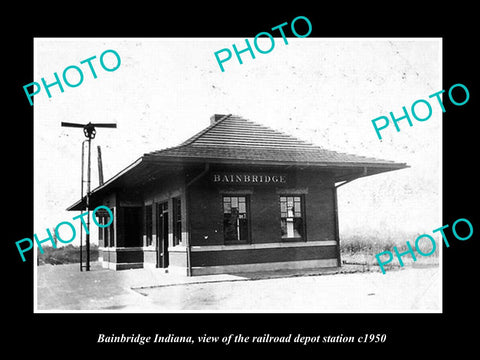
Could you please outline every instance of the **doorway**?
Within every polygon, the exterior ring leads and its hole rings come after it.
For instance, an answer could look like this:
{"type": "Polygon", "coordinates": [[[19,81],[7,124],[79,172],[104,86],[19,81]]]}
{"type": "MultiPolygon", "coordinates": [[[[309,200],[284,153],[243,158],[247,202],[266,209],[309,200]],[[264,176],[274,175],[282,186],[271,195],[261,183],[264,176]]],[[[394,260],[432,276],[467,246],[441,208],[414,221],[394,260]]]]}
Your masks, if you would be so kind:
{"type": "Polygon", "coordinates": [[[142,246],[142,231],[141,233],[142,225],[142,207],[123,207],[124,215],[124,235],[125,233],[124,246],[127,247],[138,247],[142,246]]]}
{"type": "Polygon", "coordinates": [[[165,202],[157,204],[157,267],[163,268],[167,268],[169,263],[168,260],[168,235],[169,231],[168,226],[168,202],[165,202]]]}

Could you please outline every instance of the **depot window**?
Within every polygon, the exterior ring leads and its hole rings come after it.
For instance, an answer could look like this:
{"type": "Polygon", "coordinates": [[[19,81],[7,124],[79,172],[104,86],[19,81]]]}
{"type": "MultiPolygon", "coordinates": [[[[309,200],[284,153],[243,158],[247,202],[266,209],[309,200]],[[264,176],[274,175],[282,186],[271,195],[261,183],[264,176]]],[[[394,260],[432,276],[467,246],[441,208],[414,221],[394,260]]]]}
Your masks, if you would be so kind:
{"type": "Polygon", "coordinates": [[[305,235],[304,208],[304,204],[303,197],[298,195],[294,196],[280,196],[281,231],[281,236],[282,240],[286,240],[299,241],[304,239],[305,235]]]}
{"type": "Polygon", "coordinates": [[[146,241],[145,245],[148,246],[152,246],[153,242],[152,229],[153,224],[151,223],[153,222],[152,217],[153,217],[152,210],[152,205],[149,205],[145,206],[145,233],[146,241]]]}
{"type": "MultiPolygon", "coordinates": [[[[114,226],[114,221],[112,221],[110,225],[107,227],[103,227],[99,229],[99,238],[103,239],[104,245],[104,247],[114,247],[115,245],[114,233],[115,235],[114,226]]],[[[101,226],[102,225],[104,225],[110,222],[110,221],[109,217],[105,217],[103,216],[99,218],[101,226]]],[[[110,208],[111,213],[113,214],[114,212],[114,208],[110,208]]]]}
{"type": "Polygon", "coordinates": [[[224,229],[224,239],[226,244],[244,243],[248,242],[249,238],[248,204],[248,196],[223,196],[224,229]]]}
{"type": "Polygon", "coordinates": [[[182,242],[182,225],[181,204],[181,200],[178,196],[178,198],[173,198],[173,225],[174,229],[173,230],[173,245],[176,246],[181,244],[182,242]]]}

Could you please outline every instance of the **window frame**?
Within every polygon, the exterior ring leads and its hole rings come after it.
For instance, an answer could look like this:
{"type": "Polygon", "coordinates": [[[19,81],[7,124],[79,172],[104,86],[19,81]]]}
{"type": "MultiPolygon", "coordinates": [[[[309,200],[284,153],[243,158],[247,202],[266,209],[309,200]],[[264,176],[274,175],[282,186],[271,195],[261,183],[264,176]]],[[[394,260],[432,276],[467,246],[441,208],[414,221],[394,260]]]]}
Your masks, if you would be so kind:
{"type": "Polygon", "coordinates": [[[280,217],[280,238],[282,242],[307,242],[307,230],[306,217],[305,208],[306,210],[305,201],[305,196],[302,194],[281,194],[278,198],[279,209],[280,217]],[[282,223],[283,219],[287,219],[289,218],[293,219],[298,218],[302,219],[301,229],[302,231],[302,237],[283,237],[282,232],[282,223]],[[293,215],[295,216],[289,217],[283,217],[282,214],[282,198],[286,198],[286,203],[289,197],[294,198],[294,204],[296,197],[300,198],[300,217],[293,215]]]}
{"type": "MultiPolygon", "coordinates": [[[[103,226],[98,228],[98,239],[99,243],[102,242],[105,247],[104,234],[104,228],[103,226]]],[[[99,221],[100,225],[104,225],[105,221],[103,216],[101,216],[100,218],[99,216],[99,221]]]]}
{"type": "Polygon", "coordinates": [[[144,210],[145,232],[145,246],[148,247],[152,247],[154,246],[153,235],[153,204],[147,204],[149,205],[145,205],[144,210]]]}
{"type": "Polygon", "coordinates": [[[172,222],[173,246],[182,246],[183,244],[182,225],[183,227],[182,206],[181,197],[172,197],[172,222]]]}
{"type": "MultiPolygon", "coordinates": [[[[103,239],[104,247],[107,248],[111,248],[115,247],[115,208],[110,208],[111,213],[113,214],[114,218],[109,226],[105,227],[102,227],[103,234],[103,239]]],[[[105,223],[105,217],[101,222],[102,225],[106,224],[105,223]]]]}
{"type": "Polygon", "coordinates": [[[250,244],[251,242],[251,229],[250,206],[250,198],[249,194],[240,194],[234,193],[236,194],[222,194],[221,199],[221,204],[223,221],[223,240],[225,245],[250,244]],[[237,198],[237,202],[239,197],[245,198],[245,205],[246,235],[246,239],[240,240],[227,240],[225,234],[225,198],[237,198]]]}

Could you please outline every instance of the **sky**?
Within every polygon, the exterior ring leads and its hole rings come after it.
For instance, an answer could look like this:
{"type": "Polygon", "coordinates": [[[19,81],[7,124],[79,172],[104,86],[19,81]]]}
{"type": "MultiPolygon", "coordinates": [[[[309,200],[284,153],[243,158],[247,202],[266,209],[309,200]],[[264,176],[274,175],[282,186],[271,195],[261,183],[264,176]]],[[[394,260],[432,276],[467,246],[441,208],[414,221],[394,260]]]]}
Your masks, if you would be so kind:
{"type": "MultiPolygon", "coordinates": [[[[92,144],[92,189],[98,186],[96,147],[101,145],[104,179],[109,179],[145,153],[176,145],[208,126],[212,114],[235,114],[331,150],[407,163],[409,168],[358,179],[338,189],[340,237],[353,235],[404,236],[413,232],[428,233],[441,226],[441,130],[442,111],[436,102],[427,96],[442,90],[442,43],[440,38],[371,38],[359,39],[291,37],[286,46],[281,38],[275,38],[275,48],[268,54],[255,53],[255,60],[247,53],[242,54],[243,65],[234,58],[224,63],[225,71],[221,72],[213,52],[236,45],[241,50],[245,45],[245,38],[38,38],[34,42],[34,81],[54,82],[54,71],[61,77],[65,68],[71,65],[81,67],[85,78],[77,88],[65,86],[62,94],[57,86],[50,87],[51,99],[43,89],[34,99],[34,230],[40,238],[62,221],[73,221],[79,230],[80,222],[70,220],[79,213],[64,210],[80,198],[82,129],[60,127],[62,121],[79,123],[98,122],[117,123],[117,129],[98,129],[92,144]],[[372,119],[392,113],[399,117],[418,99],[430,100],[433,112],[429,120],[422,122],[414,120],[411,128],[406,121],[399,121],[400,133],[392,125],[381,132],[383,140],[379,140],[371,123],[372,119]],[[121,58],[119,69],[109,72],[103,70],[98,60],[105,50],[115,50],[121,58]],[[92,57],[97,79],[93,77],[87,65],[79,62],[92,57]]],[[[114,67],[117,59],[110,53],[104,57],[106,67],[114,67]]],[[[67,78],[73,83],[78,82],[75,72],[70,70],[67,78]]],[[[270,44],[259,42],[263,50],[270,44]]],[[[417,111],[422,115],[420,104],[417,111]]]]}

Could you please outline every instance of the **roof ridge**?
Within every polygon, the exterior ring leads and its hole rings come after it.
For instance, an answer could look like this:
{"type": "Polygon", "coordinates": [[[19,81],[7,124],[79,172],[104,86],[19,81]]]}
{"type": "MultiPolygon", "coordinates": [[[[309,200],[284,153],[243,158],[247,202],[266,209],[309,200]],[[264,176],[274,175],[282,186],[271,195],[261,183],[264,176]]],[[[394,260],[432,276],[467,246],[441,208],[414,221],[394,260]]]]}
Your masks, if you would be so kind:
{"type": "Polygon", "coordinates": [[[195,141],[200,137],[206,133],[216,126],[232,116],[232,114],[228,114],[223,117],[217,121],[211,124],[199,132],[195,134],[189,138],[178,145],[175,147],[180,147],[189,145],[195,141]]]}
{"type": "Polygon", "coordinates": [[[148,153],[143,154],[145,155],[153,155],[169,150],[173,150],[182,148],[191,144],[201,136],[203,135],[210,130],[215,127],[220,123],[224,121],[228,118],[232,116],[232,114],[228,114],[223,117],[214,123],[211,124],[202,130],[195,134],[190,137],[181,143],[177,145],[168,147],[161,149],[152,151],[148,153]]]}
{"type": "MultiPolygon", "coordinates": [[[[306,150],[305,146],[311,150],[317,150],[328,151],[328,150],[320,146],[296,137],[289,134],[266,125],[264,125],[238,115],[228,114],[218,120],[192,136],[178,145],[157,150],[144,154],[145,155],[151,155],[158,154],[165,151],[170,150],[180,149],[191,145],[197,148],[211,145],[203,143],[193,144],[209,132],[223,123],[228,119],[239,120],[264,131],[270,132],[274,135],[280,136],[293,142],[286,147],[295,146],[299,146],[303,148],[297,150],[306,150]]],[[[229,148],[231,144],[223,143],[222,145],[229,148]]],[[[234,147],[242,146],[238,144],[234,147]]],[[[256,147],[252,143],[250,146],[256,147]]],[[[260,145],[259,147],[264,147],[264,145],[260,145]]]]}
{"type": "MultiPolygon", "coordinates": [[[[279,130],[278,130],[266,125],[260,124],[251,120],[240,117],[242,119],[255,125],[281,135],[297,141],[306,145],[315,146],[317,146],[317,145],[294,136],[279,130]]],[[[318,146],[319,147],[321,148],[322,147],[318,146]]]]}
{"type": "Polygon", "coordinates": [[[250,152],[273,152],[286,152],[290,154],[298,154],[303,153],[304,155],[316,153],[321,153],[330,158],[354,157],[358,160],[375,161],[381,161],[385,163],[394,163],[393,161],[381,159],[375,157],[369,156],[358,155],[347,152],[324,148],[324,147],[311,142],[306,141],[281,131],[245,118],[241,116],[229,114],[223,117],[192,136],[178,145],[157,150],[144,154],[147,156],[168,154],[172,152],[182,152],[191,150],[202,153],[207,149],[219,151],[219,147],[228,151],[243,151],[248,148],[250,152]],[[226,125],[231,134],[240,136],[239,138],[234,136],[233,140],[227,138],[220,142],[219,137],[226,129],[219,130],[219,134],[213,134],[205,135],[210,131],[226,121],[228,119],[239,122],[226,125]],[[249,136],[238,135],[237,131],[243,132],[242,123],[248,123],[244,133],[248,135],[248,130],[255,132],[252,126],[265,132],[259,137],[253,137],[251,143],[249,143],[249,136]],[[282,145],[276,145],[276,142],[280,141],[290,139],[282,145]],[[197,141],[206,135],[207,138],[197,141]],[[272,135],[273,140],[270,140],[270,132],[272,135]]]}

